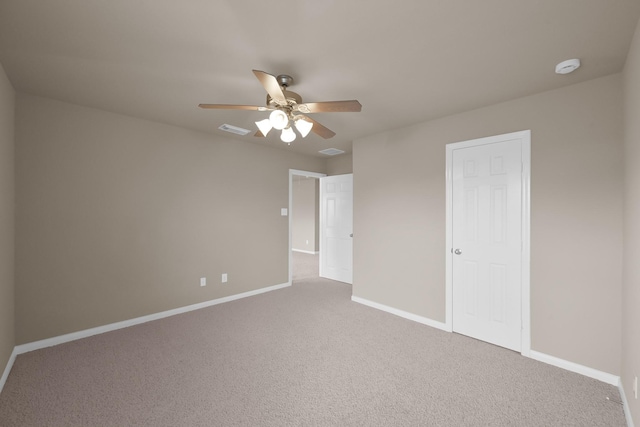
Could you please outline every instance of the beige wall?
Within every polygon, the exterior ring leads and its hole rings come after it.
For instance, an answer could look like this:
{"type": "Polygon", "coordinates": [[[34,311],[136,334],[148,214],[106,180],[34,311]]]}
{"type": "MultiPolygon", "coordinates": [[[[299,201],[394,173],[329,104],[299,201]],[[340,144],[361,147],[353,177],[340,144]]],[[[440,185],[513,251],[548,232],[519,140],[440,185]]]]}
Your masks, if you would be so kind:
{"type": "Polygon", "coordinates": [[[183,129],[51,100],[18,94],[16,117],[17,242],[16,249],[16,342],[20,344],[278,284],[288,282],[288,218],[281,216],[280,209],[288,206],[289,168],[323,172],[325,159],[302,156],[249,143],[222,139],[183,129]],[[222,272],[230,275],[228,284],[219,283],[222,272]],[[199,287],[199,277],[208,277],[207,287],[199,287]]]}
{"type": "Polygon", "coordinates": [[[0,375],[1,377],[15,345],[14,332],[14,203],[14,118],[15,92],[0,64],[0,375]]]}
{"type": "Polygon", "coordinates": [[[308,178],[300,176],[294,176],[292,191],[292,249],[310,252],[317,252],[319,249],[319,241],[318,237],[319,231],[319,180],[315,178],[308,178]]]}
{"type": "Polygon", "coordinates": [[[622,296],[623,305],[622,310],[623,321],[622,325],[622,370],[621,377],[627,399],[636,425],[640,424],[640,400],[633,397],[632,387],[634,375],[640,376],[640,166],[640,21],[639,23],[627,59],[624,71],[624,119],[625,141],[624,149],[625,167],[625,177],[624,266],[622,296]]]}
{"type": "Polygon", "coordinates": [[[622,197],[622,78],[619,74],[432,121],[355,141],[353,150],[354,188],[354,266],[353,295],[442,322],[445,322],[445,144],[528,129],[532,129],[531,274],[532,349],[616,375],[620,374],[621,319],[622,197]]]}
{"type": "Polygon", "coordinates": [[[353,155],[350,153],[346,154],[343,154],[332,157],[326,158],[326,174],[330,176],[353,173],[353,155]]]}

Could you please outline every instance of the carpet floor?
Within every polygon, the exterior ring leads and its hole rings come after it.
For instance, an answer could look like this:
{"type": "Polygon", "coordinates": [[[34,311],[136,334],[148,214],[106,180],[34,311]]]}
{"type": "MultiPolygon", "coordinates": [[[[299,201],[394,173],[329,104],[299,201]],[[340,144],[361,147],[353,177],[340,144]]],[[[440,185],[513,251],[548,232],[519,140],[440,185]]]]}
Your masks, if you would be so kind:
{"type": "Polygon", "coordinates": [[[626,426],[622,406],[606,398],[621,399],[615,387],[520,356],[516,353],[466,337],[433,329],[350,301],[351,286],[313,276],[317,260],[305,260],[313,266],[294,270],[296,279],[291,287],[19,355],[0,396],[0,426],[471,426],[626,426]]]}

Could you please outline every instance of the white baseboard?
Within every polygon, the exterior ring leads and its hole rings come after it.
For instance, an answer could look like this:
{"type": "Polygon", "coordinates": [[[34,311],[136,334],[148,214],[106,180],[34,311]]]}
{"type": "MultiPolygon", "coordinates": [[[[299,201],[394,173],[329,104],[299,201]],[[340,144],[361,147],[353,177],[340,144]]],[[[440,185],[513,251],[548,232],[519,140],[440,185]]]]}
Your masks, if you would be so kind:
{"type": "Polygon", "coordinates": [[[624,411],[627,424],[627,427],[634,427],[634,423],[631,414],[628,402],[621,379],[619,380],[618,386],[624,411]]]}
{"type": "Polygon", "coordinates": [[[291,282],[281,284],[272,286],[216,299],[149,315],[84,330],[46,339],[16,346],[13,353],[20,354],[76,340],[144,323],[208,307],[215,305],[280,289],[291,285],[291,282]]]}
{"type": "Polygon", "coordinates": [[[0,393],[1,393],[11,370],[15,361],[16,357],[18,353],[16,348],[14,347],[6,366],[2,375],[2,377],[0,377],[0,393]]]}
{"type": "Polygon", "coordinates": [[[444,323],[420,316],[401,310],[395,308],[354,296],[352,296],[351,300],[358,303],[392,314],[432,327],[449,332],[452,330],[444,323]]]}
{"type": "MultiPolygon", "coordinates": [[[[0,380],[0,393],[2,391],[17,355],[36,350],[136,325],[232,301],[288,287],[292,284],[289,282],[229,296],[153,314],[59,336],[16,346],[11,355],[0,380]]],[[[634,427],[626,396],[619,376],[614,375],[536,351],[531,350],[529,357],[535,360],[545,363],[601,381],[618,387],[623,405],[628,427],[634,427]]],[[[420,316],[359,297],[351,296],[352,301],[361,304],[423,324],[445,331],[451,332],[450,328],[444,323],[420,316]]]]}
{"type": "Polygon", "coordinates": [[[582,365],[542,353],[537,351],[531,350],[529,357],[535,360],[545,363],[573,372],[601,381],[611,385],[618,386],[620,380],[619,376],[601,371],[582,365]]]}
{"type": "MultiPolygon", "coordinates": [[[[619,386],[620,378],[618,376],[562,359],[542,353],[537,351],[531,350],[528,356],[523,356],[573,372],[601,381],[614,386],[619,386]]],[[[439,329],[449,332],[453,330],[445,323],[439,322],[378,303],[367,300],[356,296],[352,296],[351,300],[358,303],[390,313],[411,320],[439,329]]]]}
{"type": "Polygon", "coordinates": [[[310,251],[298,249],[292,249],[293,252],[305,253],[307,254],[316,255],[320,253],[318,252],[310,251]]]}

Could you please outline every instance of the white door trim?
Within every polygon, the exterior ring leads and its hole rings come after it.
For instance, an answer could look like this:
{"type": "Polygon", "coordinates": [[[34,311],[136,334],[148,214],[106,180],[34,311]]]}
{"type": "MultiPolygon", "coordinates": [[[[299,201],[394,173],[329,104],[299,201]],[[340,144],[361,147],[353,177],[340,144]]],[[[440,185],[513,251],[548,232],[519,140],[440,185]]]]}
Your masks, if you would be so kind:
{"type": "Polygon", "coordinates": [[[291,284],[293,275],[292,242],[292,230],[293,196],[293,176],[295,175],[316,178],[326,177],[326,174],[293,169],[289,169],[289,190],[288,213],[288,283],[291,284]]]}
{"type": "Polygon", "coordinates": [[[452,166],[454,149],[466,148],[516,139],[520,139],[522,146],[522,161],[523,165],[522,176],[522,298],[522,336],[521,354],[530,358],[531,348],[530,297],[530,194],[531,130],[523,131],[448,144],[446,146],[446,290],[446,304],[445,325],[447,331],[453,332],[453,299],[452,266],[453,262],[451,250],[452,246],[453,224],[452,218],[453,212],[452,187],[453,183],[452,166]]]}

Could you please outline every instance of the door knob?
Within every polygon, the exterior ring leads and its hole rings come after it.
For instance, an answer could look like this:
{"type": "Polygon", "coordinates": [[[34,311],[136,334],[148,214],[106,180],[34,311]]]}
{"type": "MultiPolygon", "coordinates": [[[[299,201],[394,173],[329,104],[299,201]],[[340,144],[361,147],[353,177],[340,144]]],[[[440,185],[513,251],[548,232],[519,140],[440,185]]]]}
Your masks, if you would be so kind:
{"type": "Polygon", "coordinates": [[[458,248],[454,250],[454,254],[458,255],[462,254],[462,253],[461,249],[458,248]]]}
{"type": "Polygon", "coordinates": [[[351,232],[350,237],[353,237],[353,233],[352,234],[351,232]]]}

